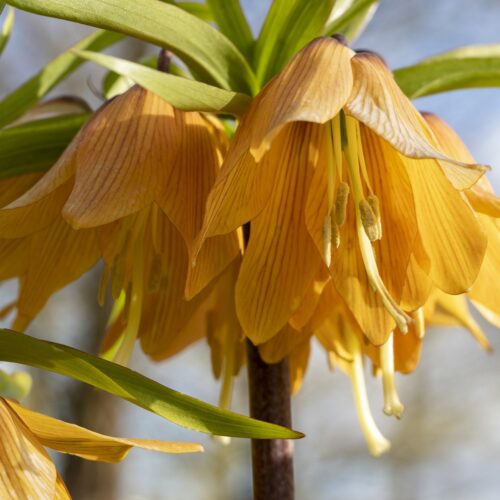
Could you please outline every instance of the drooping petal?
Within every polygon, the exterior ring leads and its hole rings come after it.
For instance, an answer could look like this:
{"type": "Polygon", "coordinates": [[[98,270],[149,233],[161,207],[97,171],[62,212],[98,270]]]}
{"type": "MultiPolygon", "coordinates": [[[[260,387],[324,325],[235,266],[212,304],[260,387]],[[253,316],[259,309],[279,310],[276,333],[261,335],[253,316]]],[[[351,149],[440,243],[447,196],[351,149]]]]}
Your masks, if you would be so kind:
{"type": "Polygon", "coordinates": [[[245,334],[257,345],[269,339],[281,329],[300,305],[309,285],[319,269],[320,257],[305,227],[304,212],[310,180],[313,171],[310,162],[310,144],[315,144],[320,126],[295,122],[288,127],[275,139],[275,143],[266,160],[277,169],[278,173],[269,202],[261,213],[251,223],[249,244],[245,253],[236,288],[236,302],[238,315],[245,334]]]}
{"type": "Polygon", "coordinates": [[[392,297],[399,303],[406,278],[407,270],[417,234],[417,224],[411,184],[404,167],[400,162],[392,161],[386,154],[391,150],[383,147],[381,139],[367,128],[362,126],[361,130],[364,155],[366,161],[367,173],[370,179],[373,190],[379,201],[382,235],[381,239],[374,244],[378,267],[382,280],[392,297]]]}
{"type": "Polygon", "coordinates": [[[205,330],[201,328],[186,328],[186,326],[210,291],[206,288],[190,301],[185,300],[184,293],[188,262],[188,254],[183,238],[176,228],[162,212],[158,210],[158,217],[156,228],[151,228],[158,233],[153,244],[151,234],[146,234],[146,238],[150,238],[150,245],[156,247],[159,253],[156,257],[153,252],[149,252],[145,266],[145,293],[139,334],[143,351],[154,359],[163,359],[175,353],[204,335],[205,330]]]}
{"type": "Polygon", "coordinates": [[[179,128],[172,107],[156,95],[136,86],[108,103],[98,111],[87,125],[81,137],[75,159],[76,167],[75,185],[65,206],[63,216],[76,228],[92,227],[105,224],[135,212],[151,203],[155,198],[155,193],[168,182],[166,166],[170,163],[177,146],[176,134],[179,128]]]}
{"type": "Polygon", "coordinates": [[[302,121],[317,123],[324,123],[333,118],[341,109],[350,95],[353,83],[353,79],[350,61],[355,52],[333,38],[325,37],[315,39],[303,48],[288,64],[281,73],[271,80],[250,107],[258,109],[250,125],[251,129],[245,132],[251,134],[251,152],[258,162],[270,147],[273,139],[284,125],[291,122],[302,121]]]}
{"type": "Polygon", "coordinates": [[[305,327],[305,326],[309,321],[315,310],[319,301],[323,290],[330,277],[330,276],[325,267],[321,266],[319,274],[311,283],[303,299],[301,304],[290,319],[289,323],[294,329],[299,330],[305,327]]]}
{"type": "Polygon", "coordinates": [[[24,239],[0,239],[0,280],[6,280],[23,274],[29,265],[29,242],[24,239]]]}
{"type": "Polygon", "coordinates": [[[481,266],[481,270],[468,295],[474,301],[480,304],[491,311],[496,315],[500,315],[500,226],[499,221],[484,215],[479,215],[480,220],[487,233],[488,240],[488,244],[485,256],[481,266]]]}
{"type": "Polygon", "coordinates": [[[394,366],[396,371],[402,373],[412,373],[417,367],[420,360],[423,339],[416,334],[415,323],[410,323],[407,334],[402,334],[397,328],[394,332],[394,366]]]}
{"type": "Polygon", "coordinates": [[[292,395],[294,395],[300,390],[308,365],[311,348],[309,338],[297,346],[290,354],[288,364],[289,364],[290,380],[290,390],[292,395]]]}
{"type": "Polygon", "coordinates": [[[424,249],[430,260],[429,275],[435,284],[444,291],[451,294],[458,294],[468,290],[477,277],[485,253],[487,241],[485,234],[474,213],[466,201],[446,177],[435,160],[415,160],[399,156],[400,160],[404,162],[412,187],[419,232],[424,249]]]}
{"type": "Polygon", "coordinates": [[[196,258],[196,266],[190,265],[193,259],[195,238],[202,225],[207,196],[214,182],[221,161],[219,144],[215,143],[211,125],[198,113],[183,113],[175,110],[179,138],[177,152],[166,167],[168,182],[163,185],[157,201],[159,205],[183,236],[190,256],[186,290],[186,298],[191,298],[201,290],[233,260],[239,252],[238,242],[235,234],[214,237],[207,240],[196,258]]]}
{"type": "Polygon", "coordinates": [[[332,256],[331,273],[334,286],[349,308],[359,325],[361,329],[373,344],[378,345],[383,344],[395,326],[394,320],[384,306],[380,295],[375,292],[370,285],[359,246],[353,202],[349,202],[347,209],[347,216],[345,224],[340,228],[340,247],[334,251],[332,256]]]}
{"type": "Polygon", "coordinates": [[[0,179],[0,208],[9,204],[18,198],[31,188],[40,178],[42,174],[40,173],[31,173],[3,179],[0,179]]]}
{"type": "Polygon", "coordinates": [[[38,440],[30,430],[10,407],[4,399],[0,399],[0,427],[2,439],[0,439],[0,497],[5,499],[14,498],[37,498],[50,499],[54,498],[56,485],[56,469],[51,459],[38,440]]]}
{"type": "Polygon", "coordinates": [[[373,53],[362,52],[356,54],[352,61],[354,81],[351,97],[344,108],[346,112],[365,124],[404,155],[416,158],[433,158],[454,162],[467,169],[479,170],[479,176],[486,171],[484,167],[475,165],[469,166],[463,164],[459,159],[448,157],[440,151],[429,127],[423,118],[410,101],[397,86],[392,74],[380,57],[373,53]]]}
{"type": "Polygon", "coordinates": [[[94,230],[74,230],[60,217],[46,229],[35,234],[29,239],[29,263],[26,273],[22,276],[18,304],[17,302],[18,316],[15,323],[15,328],[23,330],[42,308],[53,293],[74,281],[96,264],[100,254],[97,238],[94,230]]]}
{"type": "Polygon", "coordinates": [[[39,413],[24,407],[13,401],[7,401],[9,406],[34,434],[41,444],[59,452],[71,454],[89,460],[113,463],[123,460],[134,447],[166,453],[186,453],[203,451],[202,446],[194,443],[171,442],[155,440],[120,438],[104,435],[79,426],[62,421],[39,413]]]}
{"type": "Polygon", "coordinates": [[[295,329],[288,324],[284,328],[277,333],[273,338],[259,346],[259,352],[262,358],[266,363],[271,364],[278,363],[288,356],[301,345],[307,341],[308,343],[312,333],[307,327],[300,330],[295,329]]]}
{"type": "Polygon", "coordinates": [[[440,149],[451,158],[452,158],[470,165],[467,167],[460,166],[447,162],[441,162],[440,164],[444,172],[455,188],[461,190],[471,188],[483,176],[487,168],[480,165],[476,165],[473,157],[461,139],[451,127],[435,114],[429,113],[422,113],[425,120],[430,127],[438,142],[440,149]]]}

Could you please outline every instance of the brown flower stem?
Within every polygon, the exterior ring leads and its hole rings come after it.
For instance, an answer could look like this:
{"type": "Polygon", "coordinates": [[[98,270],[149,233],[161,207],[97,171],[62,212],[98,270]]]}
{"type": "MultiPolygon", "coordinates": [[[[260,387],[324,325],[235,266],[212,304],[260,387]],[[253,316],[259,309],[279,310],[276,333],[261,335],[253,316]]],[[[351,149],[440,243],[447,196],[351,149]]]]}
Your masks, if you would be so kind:
{"type": "MultiPolygon", "coordinates": [[[[285,426],[291,427],[290,379],[287,358],[276,364],[267,364],[261,359],[258,348],[247,340],[247,365],[249,384],[250,414],[253,418],[285,426]]],[[[289,440],[266,440],[252,439],[253,496],[254,500],[293,500],[294,496],[293,453],[293,443],[289,440]]]]}

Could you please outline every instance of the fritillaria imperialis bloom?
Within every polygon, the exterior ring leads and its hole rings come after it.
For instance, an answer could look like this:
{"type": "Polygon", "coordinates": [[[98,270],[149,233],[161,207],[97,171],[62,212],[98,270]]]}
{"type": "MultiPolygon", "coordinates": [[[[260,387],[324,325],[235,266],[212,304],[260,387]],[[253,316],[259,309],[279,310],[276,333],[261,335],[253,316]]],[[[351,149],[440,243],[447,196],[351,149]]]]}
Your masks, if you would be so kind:
{"type": "Polygon", "coordinates": [[[398,88],[389,70],[377,55],[366,52],[356,53],[333,38],[321,38],[313,41],[295,56],[280,74],[270,81],[253,102],[242,120],[208,200],[205,218],[197,248],[203,248],[203,242],[250,222],[250,236],[236,286],[236,308],[244,333],[256,344],[264,343],[280,332],[301,308],[315,282],[321,281],[326,271],[364,334],[375,345],[384,344],[396,326],[405,333],[412,320],[407,311],[415,311],[424,304],[429,292],[427,282],[447,293],[458,294],[469,289],[477,277],[487,246],[485,230],[461,192],[475,184],[487,168],[474,164],[466,164],[442,151],[429,125],[398,88]]]}
{"type": "Polygon", "coordinates": [[[217,120],[199,113],[179,111],[151,92],[136,86],[102,106],[77,135],[58,161],[33,187],[0,211],[0,232],[2,251],[14,265],[9,272],[20,277],[20,291],[16,306],[18,314],[14,327],[22,330],[40,310],[52,293],[79,277],[102,257],[105,263],[102,291],[109,279],[114,298],[125,295],[124,322],[126,326],[117,360],[127,361],[142,321],[149,323],[142,328],[142,346],[148,354],[167,352],[177,332],[183,328],[203,300],[203,292],[191,302],[187,300],[202,291],[240,252],[236,234],[214,238],[198,256],[198,267],[190,266],[195,236],[201,227],[205,202],[226,148],[226,139],[217,120]]]}

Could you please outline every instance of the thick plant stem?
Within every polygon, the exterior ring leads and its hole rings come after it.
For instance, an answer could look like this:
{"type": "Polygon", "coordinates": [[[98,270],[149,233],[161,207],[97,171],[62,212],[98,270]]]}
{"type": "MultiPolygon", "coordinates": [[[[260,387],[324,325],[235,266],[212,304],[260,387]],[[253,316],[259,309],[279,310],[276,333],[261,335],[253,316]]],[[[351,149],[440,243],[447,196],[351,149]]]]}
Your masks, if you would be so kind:
{"type": "MultiPolygon", "coordinates": [[[[258,350],[251,342],[247,340],[247,364],[249,384],[250,414],[254,418],[288,427],[291,427],[290,379],[287,358],[276,364],[269,365],[262,360],[258,350]]],[[[253,439],[252,444],[253,491],[253,500],[294,500],[293,456],[293,443],[289,440],[263,440],[253,439]]]]}

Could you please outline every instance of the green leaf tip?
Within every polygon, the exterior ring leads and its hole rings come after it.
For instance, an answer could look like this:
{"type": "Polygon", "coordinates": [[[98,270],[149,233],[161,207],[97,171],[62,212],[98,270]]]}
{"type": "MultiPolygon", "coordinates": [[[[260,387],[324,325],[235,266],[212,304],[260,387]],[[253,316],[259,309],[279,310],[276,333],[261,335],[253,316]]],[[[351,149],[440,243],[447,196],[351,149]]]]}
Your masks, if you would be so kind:
{"type": "Polygon", "coordinates": [[[130,369],[64,345],[34,338],[8,329],[0,329],[0,360],[28,365],[70,377],[120,397],[179,425],[195,431],[216,435],[258,439],[297,439],[305,436],[302,433],[274,424],[264,422],[221,409],[171,389],[130,369]]]}

